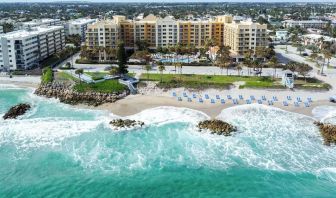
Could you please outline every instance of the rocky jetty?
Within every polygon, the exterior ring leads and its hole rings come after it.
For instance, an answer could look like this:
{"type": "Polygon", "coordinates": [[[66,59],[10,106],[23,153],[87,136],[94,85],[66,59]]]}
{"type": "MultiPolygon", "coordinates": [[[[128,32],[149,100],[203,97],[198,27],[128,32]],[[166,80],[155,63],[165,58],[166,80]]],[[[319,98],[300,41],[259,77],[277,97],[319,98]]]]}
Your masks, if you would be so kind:
{"type": "Polygon", "coordinates": [[[26,113],[31,107],[29,104],[18,104],[18,105],[11,107],[7,113],[3,116],[3,119],[16,119],[17,117],[22,115],[26,113]]]}
{"type": "Polygon", "coordinates": [[[121,128],[125,128],[142,127],[144,124],[144,122],[140,121],[133,120],[127,119],[115,119],[110,122],[110,124],[114,127],[119,129],[121,128]]]}
{"type": "Polygon", "coordinates": [[[35,93],[36,95],[43,96],[49,98],[56,98],[60,100],[61,102],[69,104],[86,104],[92,106],[98,106],[104,103],[112,103],[122,98],[126,97],[129,93],[128,91],[124,91],[123,93],[110,93],[88,92],[78,92],[74,90],[71,84],[60,83],[58,82],[52,82],[54,83],[42,84],[36,89],[35,93]]]}
{"type": "Polygon", "coordinates": [[[197,126],[198,127],[200,131],[205,130],[210,130],[211,132],[212,133],[220,135],[228,136],[233,132],[237,130],[234,126],[226,122],[219,120],[213,119],[215,120],[207,120],[199,122],[197,126]]]}
{"type": "Polygon", "coordinates": [[[324,144],[328,146],[330,146],[332,144],[336,144],[336,125],[326,123],[318,122],[313,123],[318,126],[320,130],[320,132],[324,140],[324,144]]]}

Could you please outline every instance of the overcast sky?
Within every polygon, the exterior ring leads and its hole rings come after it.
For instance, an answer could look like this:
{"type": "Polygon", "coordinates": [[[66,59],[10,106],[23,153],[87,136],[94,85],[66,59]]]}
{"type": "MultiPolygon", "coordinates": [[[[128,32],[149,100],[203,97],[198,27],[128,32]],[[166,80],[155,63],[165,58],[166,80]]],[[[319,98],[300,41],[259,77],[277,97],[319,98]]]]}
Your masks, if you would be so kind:
{"type": "MultiPolygon", "coordinates": [[[[162,2],[160,3],[165,2],[316,2],[314,3],[321,2],[336,2],[336,0],[85,0],[88,2],[162,2]]],[[[73,2],[75,1],[79,2],[84,0],[0,0],[0,4],[2,2],[65,2],[69,1],[73,2]]]]}

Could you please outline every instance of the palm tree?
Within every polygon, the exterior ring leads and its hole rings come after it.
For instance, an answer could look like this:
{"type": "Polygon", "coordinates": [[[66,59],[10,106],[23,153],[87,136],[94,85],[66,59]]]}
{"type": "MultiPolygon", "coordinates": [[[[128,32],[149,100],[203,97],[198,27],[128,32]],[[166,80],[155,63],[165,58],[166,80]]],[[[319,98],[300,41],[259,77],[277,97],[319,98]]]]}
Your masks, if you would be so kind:
{"type": "Polygon", "coordinates": [[[219,49],[217,53],[216,64],[220,67],[221,71],[221,75],[224,68],[227,68],[227,76],[228,74],[229,66],[231,65],[227,64],[231,62],[230,52],[230,48],[226,46],[222,46],[220,50],[219,49]]]}
{"type": "Polygon", "coordinates": [[[331,57],[332,59],[332,53],[328,50],[323,50],[322,53],[324,57],[324,63],[321,70],[321,74],[323,74],[323,70],[325,63],[326,58],[328,60],[327,63],[327,67],[328,69],[330,62],[331,57]]]}
{"type": "Polygon", "coordinates": [[[145,69],[147,73],[147,80],[149,80],[149,72],[152,68],[151,65],[147,65],[146,64],[145,69]]]}
{"type": "Polygon", "coordinates": [[[270,66],[274,68],[274,77],[273,78],[277,77],[276,76],[276,71],[278,64],[278,60],[276,56],[272,56],[272,57],[269,62],[270,66]]]}
{"type": "Polygon", "coordinates": [[[301,56],[302,54],[302,52],[305,51],[305,47],[301,44],[297,46],[297,50],[300,54],[301,56]]]}
{"type": "Polygon", "coordinates": [[[75,70],[75,75],[76,73],[79,77],[80,82],[81,84],[81,76],[84,72],[84,70],[82,68],[80,69],[75,70]]]}
{"type": "Polygon", "coordinates": [[[240,76],[240,72],[242,69],[242,68],[241,64],[237,64],[235,68],[237,70],[238,74],[238,76],[240,76]]]}
{"type": "Polygon", "coordinates": [[[165,70],[165,66],[162,64],[161,63],[158,67],[159,71],[160,71],[161,77],[160,81],[162,82],[163,71],[165,70]]]}
{"type": "Polygon", "coordinates": [[[252,49],[249,49],[244,55],[244,59],[243,63],[248,67],[248,75],[250,75],[251,71],[250,73],[250,68],[252,68],[252,59],[251,61],[252,57],[253,53],[254,53],[252,49]]]}

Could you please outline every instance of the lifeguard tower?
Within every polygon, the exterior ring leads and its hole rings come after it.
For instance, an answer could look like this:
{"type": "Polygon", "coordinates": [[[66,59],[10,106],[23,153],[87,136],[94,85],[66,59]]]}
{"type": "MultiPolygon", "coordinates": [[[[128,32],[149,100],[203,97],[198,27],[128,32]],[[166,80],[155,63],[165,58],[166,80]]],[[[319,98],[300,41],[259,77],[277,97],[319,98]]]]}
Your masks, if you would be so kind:
{"type": "Polygon", "coordinates": [[[282,84],[287,87],[291,89],[295,88],[294,87],[294,76],[295,76],[294,72],[293,72],[289,70],[285,70],[283,73],[282,80],[282,84]]]}

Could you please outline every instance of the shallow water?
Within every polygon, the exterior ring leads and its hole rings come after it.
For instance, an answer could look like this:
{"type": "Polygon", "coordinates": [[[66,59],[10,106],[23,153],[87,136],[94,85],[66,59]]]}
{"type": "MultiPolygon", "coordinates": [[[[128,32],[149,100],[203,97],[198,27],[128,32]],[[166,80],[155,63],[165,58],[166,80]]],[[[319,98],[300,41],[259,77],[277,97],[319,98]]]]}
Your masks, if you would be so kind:
{"type": "Polygon", "coordinates": [[[31,111],[17,120],[0,120],[0,197],[32,197],[106,197],[117,196],[121,197],[170,196],[258,197],[335,197],[336,189],[336,148],[324,146],[318,130],[313,124],[313,118],[258,105],[242,106],[224,110],[219,117],[238,127],[238,132],[230,137],[199,133],[195,127],[197,121],[209,118],[204,114],[193,110],[168,107],[151,109],[129,117],[146,122],[146,128],[121,131],[114,131],[108,124],[111,119],[118,117],[108,112],[76,109],[53,100],[47,100],[33,95],[31,90],[4,87],[0,87],[0,115],[4,114],[9,107],[20,102],[28,102],[34,106],[31,111]]]}

